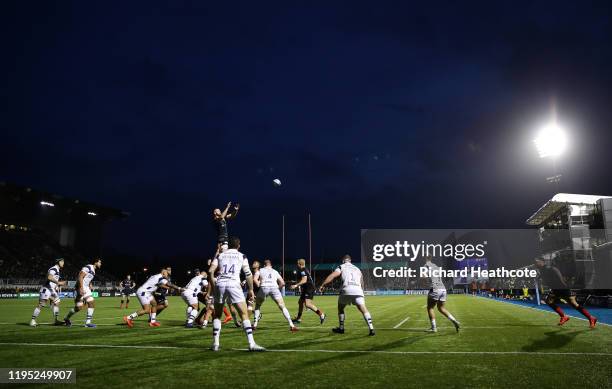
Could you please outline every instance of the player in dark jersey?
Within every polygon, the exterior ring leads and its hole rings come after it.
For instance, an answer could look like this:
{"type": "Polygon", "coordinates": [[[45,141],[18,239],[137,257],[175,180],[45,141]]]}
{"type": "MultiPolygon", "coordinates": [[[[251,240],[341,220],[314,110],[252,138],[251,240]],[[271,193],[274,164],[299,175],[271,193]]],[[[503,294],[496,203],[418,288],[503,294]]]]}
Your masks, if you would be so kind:
{"type": "MultiPolygon", "coordinates": [[[[169,302],[167,297],[169,288],[162,285],[157,291],[153,293],[153,297],[154,297],[157,304],[156,309],[156,315],[159,316],[159,314],[169,306],[169,302]]],[[[169,275],[171,274],[171,267],[167,266],[165,269],[167,270],[169,275]]],[[[171,283],[171,279],[168,275],[168,282],[171,283]]]]}
{"type": "Polygon", "coordinates": [[[290,289],[294,290],[300,287],[301,293],[299,301],[299,308],[297,316],[291,321],[300,324],[304,306],[314,312],[319,316],[322,325],[326,317],[325,313],[320,310],[314,305],[312,301],[314,298],[316,288],[313,280],[305,265],[306,261],[300,258],[297,262],[298,269],[297,276],[297,283],[291,286],[290,289]]]}
{"type": "Polygon", "coordinates": [[[240,206],[236,203],[232,208],[232,203],[229,201],[226,207],[223,212],[218,208],[213,210],[213,219],[217,233],[217,243],[222,252],[223,251],[226,250],[229,238],[227,224],[227,220],[235,218],[238,212],[240,206]]]}
{"type": "Polygon", "coordinates": [[[569,288],[561,271],[556,266],[546,266],[543,259],[537,258],[535,263],[544,284],[551,288],[545,299],[546,304],[552,308],[560,317],[559,325],[563,325],[570,319],[556,303],[562,298],[588,319],[590,328],[594,328],[598,319],[593,316],[582,306],[577,303],[575,293],[569,288]]]}
{"type": "Polygon", "coordinates": [[[129,303],[129,298],[132,293],[134,293],[134,289],[136,285],[134,281],[132,280],[130,275],[128,274],[124,280],[120,282],[121,296],[121,300],[120,309],[126,308],[127,310],[129,303]]]}

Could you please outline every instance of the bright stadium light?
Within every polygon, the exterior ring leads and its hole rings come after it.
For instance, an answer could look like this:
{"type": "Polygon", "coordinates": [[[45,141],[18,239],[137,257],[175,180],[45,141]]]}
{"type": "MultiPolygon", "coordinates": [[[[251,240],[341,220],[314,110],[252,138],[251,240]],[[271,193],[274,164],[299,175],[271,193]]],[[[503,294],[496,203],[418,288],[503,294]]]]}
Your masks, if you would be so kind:
{"type": "Polygon", "coordinates": [[[564,131],[557,123],[553,121],[542,128],[534,141],[540,158],[552,157],[556,157],[562,154],[565,150],[567,146],[567,137],[564,131]]]}
{"type": "Polygon", "coordinates": [[[86,213],[89,215],[92,216],[97,216],[97,213],[90,211],[86,213]]]}
{"type": "Polygon", "coordinates": [[[49,202],[43,201],[42,201],[39,203],[43,206],[46,206],[53,207],[56,205],[54,204],[49,202]]]}

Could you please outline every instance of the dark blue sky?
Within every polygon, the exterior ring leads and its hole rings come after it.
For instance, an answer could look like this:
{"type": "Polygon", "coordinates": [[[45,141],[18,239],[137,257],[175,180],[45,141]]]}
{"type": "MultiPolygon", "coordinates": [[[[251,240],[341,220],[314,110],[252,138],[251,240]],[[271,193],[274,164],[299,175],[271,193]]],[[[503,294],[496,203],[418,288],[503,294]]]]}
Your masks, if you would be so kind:
{"type": "Polygon", "coordinates": [[[244,251],[254,256],[280,255],[280,216],[287,214],[288,256],[306,256],[306,213],[313,213],[314,256],[337,256],[347,251],[358,257],[360,228],[479,227],[522,227],[524,220],[554,193],[543,179],[552,172],[550,162],[539,160],[532,142],[539,125],[548,119],[552,101],[556,102],[560,121],[567,129],[573,145],[559,163],[564,176],[560,191],[612,195],[612,30],[610,6],[605,2],[582,5],[575,2],[437,2],[427,5],[404,2],[325,2],[296,5],[291,2],[234,2],[224,5],[201,2],[6,2],[1,3],[2,52],[0,179],[131,211],[132,217],[109,228],[105,244],[123,252],[146,255],[209,255],[215,241],[209,211],[232,199],[244,207],[229,231],[242,236],[244,251]],[[285,183],[281,189],[272,188],[271,179],[278,177],[285,183]]]}

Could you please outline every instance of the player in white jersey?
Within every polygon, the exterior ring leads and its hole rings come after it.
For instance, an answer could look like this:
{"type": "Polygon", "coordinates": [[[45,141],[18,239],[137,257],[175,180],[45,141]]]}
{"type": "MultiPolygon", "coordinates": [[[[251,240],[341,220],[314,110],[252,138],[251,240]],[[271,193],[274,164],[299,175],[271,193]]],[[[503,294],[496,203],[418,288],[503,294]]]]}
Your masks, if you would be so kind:
{"type": "Polygon", "coordinates": [[[253,283],[253,279],[246,256],[239,251],[240,245],[240,241],[238,237],[233,237],[229,240],[228,249],[221,253],[213,260],[209,270],[211,283],[214,296],[213,344],[211,348],[214,351],[218,351],[220,347],[221,317],[222,309],[225,302],[233,304],[242,318],[242,325],[247,337],[249,345],[249,351],[265,351],[265,349],[255,343],[253,335],[253,330],[250,322],[243,292],[240,283],[240,273],[243,272],[245,277],[248,291],[248,299],[254,300],[253,283]]]}
{"type": "Polygon", "coordinates": [[[133,320],[140,316],[147,314],[149,315],[149,327],[157,327],[161,324],[156,321],[157,303],[153,295],[160,287],[168,289],[169,288],[182,292],[182,288],[172,284],[168,281],[171,271],[169,267],[163,267],[159,273],[152,276],[142,285],[138,289],[136,294],[142,307],[142,309],[122,318],[125,324],[126,323],[129,328],[133,328],[133,320]]]}
{"type": "Polygon", "coordinates": [[[89,264],[83,267],[79,273],[75,290],[76,294],[75,299],[75,305],[66,316],[64,320],[65,324],[70,327],[72,325],[71,318],[74,314],[82,309],[85,303],[87,306],[87,313],[85,327],[94,328],[97,326],[91,322],[92,320],[95,307],[95,303],[91,289],[91,283],[95,275],[96,270],[101,268],[102,262],[101,258],[95,258],[92,264],[89,264]]]}
{"type": "Polygon", "coordinates": [[[280,290],[285,284],[284,280],[278,272],[272,268],[271,260],[267,259],[263,261],[265,266],[258,271],[254,278],[254,283],[259,285],[259,289],[256,296],[256,301],[254,313],[254,323],[253,328],[256,329],[258,324],[261,319],[260,307],[268,296],[271,296],[283,314],[289,325],[291,332],[297,332],[298,328],[294,324],[286,307],[280,290]]]}
{"type": "Polygon", "coordinates": [[[208,287],[207,272],[198,270],[195,277],[193,277],[185,287],[181,295],[181,296],[187,305],[186,314],[186,322],[185,326],[188,328],[193,328],[194,319],[198,316],[199,300],[198,296],[202,291],[206,292],[208,287]]]}
{"type": "Polygon", "coordinates": [[[452,322],[457,332],[459,332],[460,324],[449,311],[445,308],[445,304],[447,297],[447,291],[439,275],[438,275],[433,272],[441,268],[431,261],[431,256],[426,256],[424,267],[428,268],[431,276],[426,278],[426,280],[430,289],[428,294],[427,305],[427,310],[431,325],[429,332],[437,332],[437,328],[434,308],[436,304],[439,311],[452,322]]]}
{"type": "Polygon", "coordinates": [[[48,269],[46,280],[40,290],[39,301],[33,312],[30,324],[30,326],[34,327],[38,326],[36,321],[41,311],[41,309],[50,303],[54,317],[54,325],[60,325],[64,323],[62,321],[58,320],[60,299],[58,287],[66,285],[66,281],[60,281],[60,271],[64,266],[64,258],[59,258],[55,260],[55,265],[48,269]]]}
{"type": "Polygon", "coordinates": [[[369,336],[375,336],[375,331],[373,325],[371,316],[365,304],[363,288],[363,277],[360,269],[351,263],[351,256],[345,255],[342,259],[342,264],[337,267],[323,282],[319,289],[322,293],[324,287],[340,276],[342,285],[338,301],[338,307],[339,327],[331,329],[335,333],[344,334],[345,330],[344,327],[345,315],[344,310],[347,305],[354,304],[363,316],[369,329],[369,336]]]}

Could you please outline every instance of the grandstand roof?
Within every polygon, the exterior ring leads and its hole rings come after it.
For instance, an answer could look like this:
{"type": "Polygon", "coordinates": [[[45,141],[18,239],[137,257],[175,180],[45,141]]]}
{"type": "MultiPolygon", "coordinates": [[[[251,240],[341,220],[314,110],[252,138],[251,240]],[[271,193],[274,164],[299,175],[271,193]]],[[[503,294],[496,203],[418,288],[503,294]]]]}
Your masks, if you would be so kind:
{"type": "Polygon", "coordinates": [[[606,198],[612,198],[611,196],[610,196],[575,194],[563,193],[557,193],[552,199],[548,201],[526,220],[526,225],[538,226],[544,223],[566,205],[583,205],[585,204],[592,205],[596,204],[598,200],[606,198]]]}
{"type": "Polygon", "coordinates": [[[56,194],[14,184],[0,181],[0,194],[10,197],[16,201],[30,201],[42,204],[43,201],[47,204],[51,203],[55,207],[72,211],[76,210],[80,210],[84,213],[92,212],[97,216],[103,219],[121,219],[130,216],[129,212],[89,202],[82,201],[78,199],[66,197],[62,195],[56,194]]]}

